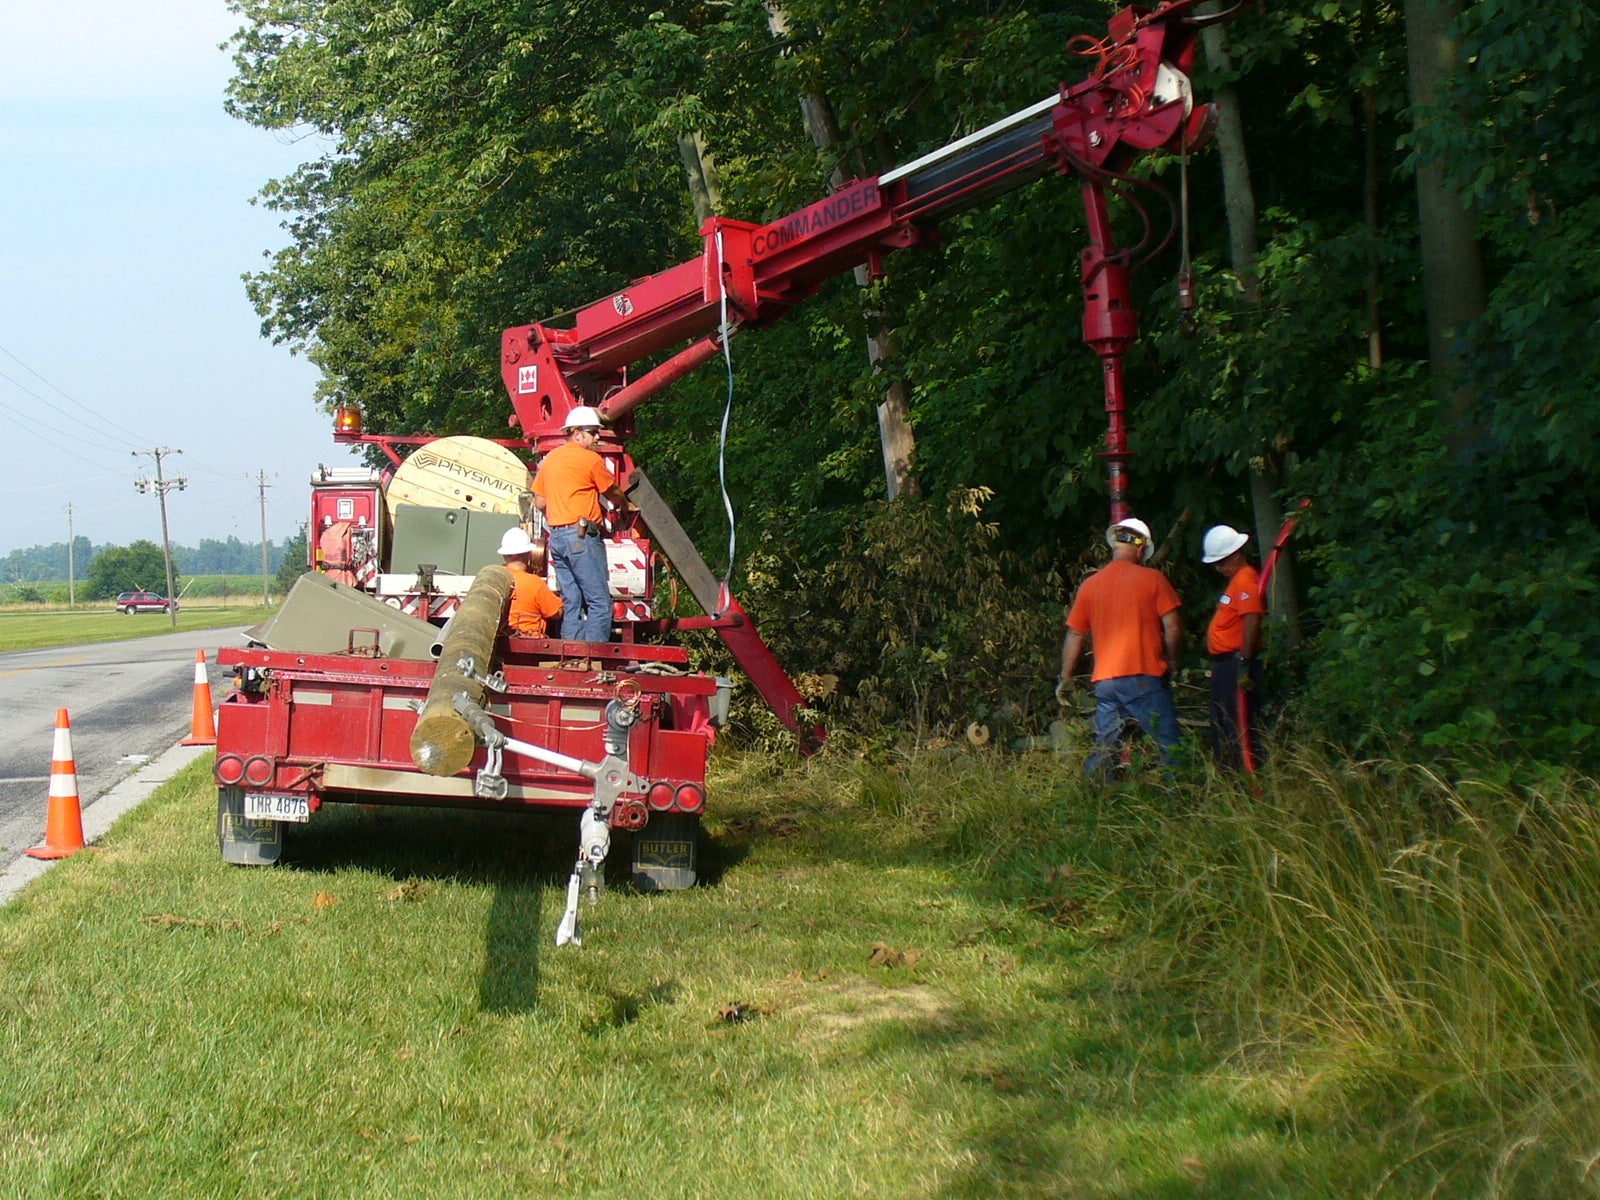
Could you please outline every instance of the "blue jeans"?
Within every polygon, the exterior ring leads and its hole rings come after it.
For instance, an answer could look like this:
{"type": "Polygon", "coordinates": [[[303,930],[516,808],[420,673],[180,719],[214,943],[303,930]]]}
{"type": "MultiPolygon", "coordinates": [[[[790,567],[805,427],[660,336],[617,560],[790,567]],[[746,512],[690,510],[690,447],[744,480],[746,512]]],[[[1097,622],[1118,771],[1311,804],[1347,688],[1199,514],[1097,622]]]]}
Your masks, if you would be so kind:
{"type": "Polygon", "coordinates": [[[1180,738],[1179,726],[1170,694],[1160,676],[1134,675],[1102,680],[1094,685],[1096,705],[1094,748],[1085,763],[1085,771],[1092,776],[1107,777],[1120,755],[1120,736],[1127,719],[1133,719],[1160,745],[1166,765],[1170,768],[1174,760],[1173,751],[1180,738]]]}
{"type": "Polygon", "coordinates": [[[603,642],[610,641],[612,623],[612,605],[608,583],[609,571],[603,537],[597,536],[581,536],[578,525],[550,529],[549,554],[563,602],[561,625],[561,639],[603,642]]]}
{"type": "Polygon", "coordinates": [[[1262,676],[1260,659],[1250,660],[1247,666],[1233,655],[1213,656],[1210,692],[1210,735],[1213,758],[1220,767],[1240,771],[1244,765],[1240,733],[1241,703],[1254,769],[1264,762],[1257,723],[1258,705],[1262,676]],[[1242,694],[1238,689],[1239,680],[1246,671],[1254,686],[1242,694]]]}

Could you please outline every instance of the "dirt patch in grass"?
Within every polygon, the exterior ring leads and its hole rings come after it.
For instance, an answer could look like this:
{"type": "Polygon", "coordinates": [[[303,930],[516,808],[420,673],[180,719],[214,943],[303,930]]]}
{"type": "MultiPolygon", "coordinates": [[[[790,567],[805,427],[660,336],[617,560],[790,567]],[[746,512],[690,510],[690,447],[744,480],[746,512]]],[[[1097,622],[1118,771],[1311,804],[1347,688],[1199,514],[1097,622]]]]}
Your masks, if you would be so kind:
{"type": "Polygon", "coordinates": [[[951,1023],[955,1006],[949,997],[924,983],[891,987],[860,976],[792,984],[775,1006],[775,1014],[802,1027],[804,1036],[829,1040],[873,1025],[895,1022],[925,1026],[942,1026],[951,1023]]]}

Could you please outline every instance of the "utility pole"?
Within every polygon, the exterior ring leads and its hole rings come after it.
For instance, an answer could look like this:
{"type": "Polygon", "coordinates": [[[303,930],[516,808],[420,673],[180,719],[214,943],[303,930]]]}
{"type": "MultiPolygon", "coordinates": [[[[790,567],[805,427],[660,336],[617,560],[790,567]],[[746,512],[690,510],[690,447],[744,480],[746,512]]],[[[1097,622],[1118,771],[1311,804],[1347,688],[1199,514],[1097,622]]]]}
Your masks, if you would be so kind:
{"type": "Polygon", "coordinates": [[[267,536],[265,490],[270,485],[266,482],[268,477],[263,468],[255,474],[259,489],[260,503],[262,583],[263,583],[263,606],[270,606],[269,567],[267,536]]]}
{"type": "Polygon", "coordinates": [[[135,489],[143,495],[154,489],[158,496],[161,514],[166,585],[166,596],[169,602],[169,615],[173,629],[177,628],[177,607],[174,589],[166,499],[168,490],[185,490],[187,481],[186,477],[179,476],[169,480],[163,477],[162,460],[165,455],[182,454],[181,450],[157,447],[149,451],[133,451],[134,457],[147,456],[153,458],[155,466],[155,479],[140,478],[135,481],[135,489]]]}
{"type": "Polygon", "coordinates": [[[69,609],[75,607],[74,539],[72,503],[69,502],[66,509],[68,522],[69,532],[67,547],[69,586],[69,609]]]}

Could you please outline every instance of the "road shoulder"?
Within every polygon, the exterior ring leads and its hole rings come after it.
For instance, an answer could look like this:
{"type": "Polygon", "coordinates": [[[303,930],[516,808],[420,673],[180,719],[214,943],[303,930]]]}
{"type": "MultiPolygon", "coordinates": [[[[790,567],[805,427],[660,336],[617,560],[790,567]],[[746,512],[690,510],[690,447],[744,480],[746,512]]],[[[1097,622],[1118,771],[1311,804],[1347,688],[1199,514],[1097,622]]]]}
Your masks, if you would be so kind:
{"type": "MultiPolygon", "coordinates": [[[[81,811],[86,844],[93,844],[103,837],[123,815],[131,811],[198,757],[212,750],[212,746],[187,746],[179,744],[172,747],[111,788],[81,811]]],[[[41,860],[22,855],[0,872],[0,905],[5,904],[35,879],[47,872],[58,860],[41,860]]]]}

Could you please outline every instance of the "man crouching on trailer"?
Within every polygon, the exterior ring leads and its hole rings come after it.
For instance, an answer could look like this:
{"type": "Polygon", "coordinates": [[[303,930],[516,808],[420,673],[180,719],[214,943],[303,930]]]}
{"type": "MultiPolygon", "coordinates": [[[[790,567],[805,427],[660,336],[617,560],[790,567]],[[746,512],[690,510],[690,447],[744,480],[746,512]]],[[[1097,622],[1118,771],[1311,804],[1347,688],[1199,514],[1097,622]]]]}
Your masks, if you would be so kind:
{"type": "Polygon", "coordinates": [[[547,623],[563,613],[563,602],[548,586],[543,577],[532,569],[531,561],[535,547],[525,530],[515,525],[503,535],[498,551],[512,577],[513,587],[506,623],[512,633],[522,637],[541,638],[547,636],[547,623]]]}

